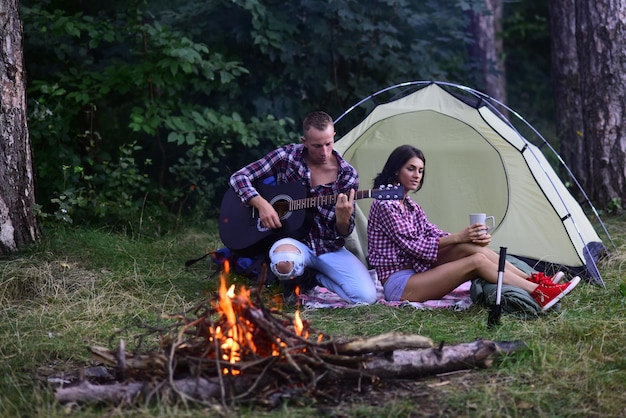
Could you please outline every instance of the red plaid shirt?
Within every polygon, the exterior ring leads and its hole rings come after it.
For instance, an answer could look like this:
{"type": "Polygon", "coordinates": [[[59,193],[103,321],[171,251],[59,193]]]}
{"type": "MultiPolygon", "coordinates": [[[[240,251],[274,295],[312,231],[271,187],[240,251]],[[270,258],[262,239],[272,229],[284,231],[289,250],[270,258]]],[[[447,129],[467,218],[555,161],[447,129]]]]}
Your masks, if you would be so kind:
{"type": "MultiPolygon", "coordinates": [[[[292,144],[273,150],[264,157],[235,172],[230,179],[230,185],[245,204],[252,198],[259,194],[252,184],[258,180],[266,179],[273,176],[278,184],[298,182],[305,186],[310,197],[348,193],[350,189],[358,190],[359,182],[356,170],[348,163],[333,149],[333,153],[339,164],[339,170],[336,182],[315,187],[311,187],[311,173],[303,158],[304,144],[292,144]]],[[[305,241],[316,255],[336,251],[345,245],[345,236],[341,236],[336,229],[335,204],[319,205],[313,220],[313,225],[305,241]]],[[[350,219],[349,234],[354,228],[354,213],[350,219]]]]}
{"type": "Polygon", "coordinates": [[[383,282],[392,274],[404,268],[412,268],[417,272],[421,272],[431,269],[438,256],[439,244],[439,238],[449,234],[428,221],[425,213],[421,207],[407,196],[404,202],[404,210],[402,210],[402,202],[398,200],[375,200],[370,208],[367,231],[368,241],[368,257],[370,265],[375,268],[379,279],[383,282]]]}

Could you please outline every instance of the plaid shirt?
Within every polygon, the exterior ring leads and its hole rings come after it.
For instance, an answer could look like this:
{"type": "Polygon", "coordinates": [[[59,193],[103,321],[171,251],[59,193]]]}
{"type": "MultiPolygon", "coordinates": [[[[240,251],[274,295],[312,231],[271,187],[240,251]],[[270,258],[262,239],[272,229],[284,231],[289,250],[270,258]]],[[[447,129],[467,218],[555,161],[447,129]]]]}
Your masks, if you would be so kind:
{"type": "MultiPolygon", "coordinates": [[[[304,144],[292,144],[273,150],[264,157],[246,166],[233,174],[230,179],[230,185],[245,204],[251,199],[259,194],[251,183],[274,176],[277,184],[300,182],[307,190],[310,197],[315,197],[325,195],[336,195],[340,193],[348,193],[350,189],[358,190],[359,182],[356,170],[349,164],[333,149],[333,154],[337,159],[339,166],[337,181],[331,184],[319,185],[315,188],[311,187],[311,173],[303,158],[304,144]]],[[[318,206],[313,221],[313,225],[305,241],[316,255],[336,251],[345,245],[345,236],[341,236],[336,230],[335,205],[331,204],[318,206]]],[[[354,228],[354,212],[350,220],[348,235],[354,228]]]]}
{"type": "Polygon", "coordinates": [[[375,200],[370,209],[367,228],[368,244],[368,257],[370,265],[375,268],[379,279],[383,282],[392,274],[403,269],[412,268],[417,272],[421,272],[431,269],[438,256],[439,238],[449,234],[428,221],[425,213],[421,207],[407,196],[404,202],[404,210],[402,210],[402,201],[394,200],[375,200]]]}

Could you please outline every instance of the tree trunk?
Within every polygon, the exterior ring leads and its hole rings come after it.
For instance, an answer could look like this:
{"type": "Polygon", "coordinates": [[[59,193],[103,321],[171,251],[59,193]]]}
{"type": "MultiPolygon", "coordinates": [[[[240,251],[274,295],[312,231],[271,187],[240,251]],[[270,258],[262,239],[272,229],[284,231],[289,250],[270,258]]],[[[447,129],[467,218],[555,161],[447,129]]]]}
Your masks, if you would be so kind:
{"type": "Polygon", "coordinates": [[[586,153],[585,160],[590,169],[588,182],[591,186],[590,193],[593,201],[601,207],[609,207],[613,203],[618,202],[623,205],[620,199],[626,195],[626,63],[626,3],[622,0],[576,0],[576,13],[578,56],[584,129],[584,139],[588,144],[590,152],[586,153]]]}
{"type": "Polygon", "coordinates": [[[602,208],[616,209],[624,206],[621,196],[626,196],[626,133],[624,121],[626,117],[626,61],[625,57],[626,43],[626,3],[619,0],[549,0],[553,77],[558,135],[561,139],[560,153],[595,205],[602,208]]]}
{"type": "Polygon", "coordinates": [[[581,89],[576,38],[576,0],[549,0],[549,15],[551,39],[552,81],[553,86],[555,106],[556,129],[560,142],[559,148],[560,154],[572,171],[584,190],[591,190],[589,182],[593,168],[593,158],[589,162],[587,156],[591,154],[590,143],[584,140],[584,134],[581,89]]]}
{"type": "Polygon", "coordinates": [[[485,0],[485,10],[471,13],[471,21],[472,31],[475,43],[471,53],[472,57],[479,63],[480,69],[485,85],[484,92],[490,96],[505,104],[507,99],[506,94],[506,76],[503,55],[502,24],[503,5],[502,0],[485,0]]]}
{"type": "Polygon", "coordinates": [[[25,77],[22,42],[22,28],[19,13],[19,0],[1,0],[0,6],[0,166],[0,254],[7,254],[35,241],[39,238],[41,233],[37,218],[34,213],[35,198],[31,148],[27,124],[27,110],[25,92],[25,77]]]}

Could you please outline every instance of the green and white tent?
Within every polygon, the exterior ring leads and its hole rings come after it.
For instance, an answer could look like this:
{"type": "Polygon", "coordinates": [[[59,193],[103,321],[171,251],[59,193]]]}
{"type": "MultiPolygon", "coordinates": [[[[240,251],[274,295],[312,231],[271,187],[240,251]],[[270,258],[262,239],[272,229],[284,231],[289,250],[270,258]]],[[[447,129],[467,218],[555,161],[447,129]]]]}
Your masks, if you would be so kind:
{"type": "MultiPolygon", "coordinates": [[[[466,87],[440,82],[410,82],[391,87],[368,97],[351,108],[335,121],[336,130],[340,131],[343,118],[354,109],[369,105],[371,110],[359,124],[337,140],[335,149],[358,170],[362,189],[371,188],[373,179],[381,170],[391,151],[399,145],[410,144],[423,151],[426,158],[425,185],[413,198],[423,207],[430,220],[446,231],[457,232],[469,225],[469,213],[484,212],[495,217],[495,228],[490,231],[493,238],[490,247],[498,252],[499,247],[507,247],[507,254],[520,258],[539,270],[551,272],[558,268],[568,270],[596,284],[604,285],[596,264],[605,247],[588,216],[559,177],[540,148],[526,139],[500,112],[512,113],[525,123],[516,113],[482,93],[466,87]],[[400,91],[399,97],[372,107],[371,103],[393,89],[400,91]]],[[[357,202],[357,227],[348,242],[348,247],[367,262],[367,216],[372,200],[364,199],[357,202]]],[[[551,151],[555,161],[567,169],[552,147],[528,124],[531,131],[542,140],[539,145],[551,151]]],[[[604,232],[609,235],[587,198],[586,204],[591,208],[604,232]]],[[[568,183],[579,185],[573,178],[568,183]]]]}

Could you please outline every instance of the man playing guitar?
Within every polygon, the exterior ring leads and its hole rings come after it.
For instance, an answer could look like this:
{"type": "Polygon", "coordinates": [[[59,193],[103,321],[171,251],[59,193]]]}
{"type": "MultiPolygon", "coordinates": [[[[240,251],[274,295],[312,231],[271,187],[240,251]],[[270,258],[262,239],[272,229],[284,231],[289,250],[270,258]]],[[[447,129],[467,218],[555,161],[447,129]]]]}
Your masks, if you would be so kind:
{"type": "Polygon", "coordinates": [[[278,231],[283,225],[280,216],[270,202],[261,195],[253,184],[273,176],[278,184],[299,183],[305,187],[308,196],[324,199],[328,195],[328,203],[315,206],[311,227],[302,239],[286,237],[274,242],[269,251],[271,269],[280,280],[286,281],[302,275],[307,267],[317,271],[316,279],[320,284],[351,303],[373,304],[376,300],[376,289],[367,269],[356,256],[345,248],[345,238],[354,230],[354,198],[359,186],[358,173],[334,149],[335,132],[332,118],[324,112],[316,111],[307,115],[303,122],[303,134],[300,144],[287,145],[272,151],[260,159],[235,172],[230,179],[230,185],[242,202],[257,209],[261,226],[278,231]]]}

